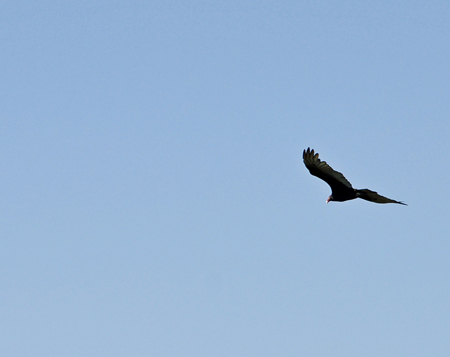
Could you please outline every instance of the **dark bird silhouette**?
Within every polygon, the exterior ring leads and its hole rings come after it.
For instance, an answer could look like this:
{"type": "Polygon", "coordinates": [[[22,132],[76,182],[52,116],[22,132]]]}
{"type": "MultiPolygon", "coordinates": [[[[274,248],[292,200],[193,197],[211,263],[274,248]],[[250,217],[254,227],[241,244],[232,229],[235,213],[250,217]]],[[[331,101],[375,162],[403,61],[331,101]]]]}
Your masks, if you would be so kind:
{"type": "Polygon", "coordinates": [[[339,172],[332,169],[326,162],[319,159],[319,155],[309,148],[303,151],[303,160],[306,167],[311,174],[325,181],[331,187],[332,193],[328,198],[326,202],[333,201],[337,201],[341,202],[358,198],[373,202],[382,204],[387,203],[394,203],[406,205],[404,202],[396,201],[380,195],[376,192],[366,189],[354,189],[349,181],[339,172]]]}

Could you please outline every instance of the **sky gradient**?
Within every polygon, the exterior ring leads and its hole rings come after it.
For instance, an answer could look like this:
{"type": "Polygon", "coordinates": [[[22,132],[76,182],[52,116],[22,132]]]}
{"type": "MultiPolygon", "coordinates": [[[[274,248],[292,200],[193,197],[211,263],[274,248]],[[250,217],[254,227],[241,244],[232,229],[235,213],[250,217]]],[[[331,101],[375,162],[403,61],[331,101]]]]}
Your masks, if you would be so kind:
{"type": "Polygon", "coordinates": [[[0,114],[0,285],[0,356],[450,356],[450,225],[448,203],[450,135],[450,3],[446,1],[158,1],[5,1],[0,8],[1,97],[0,114]],[[327,184],[309,174],[301,159],[302,150],[310,146],[357,188],[368,188],[409,205],[379,205],[361,200],[325,203],[330,191],[327,184]]]}

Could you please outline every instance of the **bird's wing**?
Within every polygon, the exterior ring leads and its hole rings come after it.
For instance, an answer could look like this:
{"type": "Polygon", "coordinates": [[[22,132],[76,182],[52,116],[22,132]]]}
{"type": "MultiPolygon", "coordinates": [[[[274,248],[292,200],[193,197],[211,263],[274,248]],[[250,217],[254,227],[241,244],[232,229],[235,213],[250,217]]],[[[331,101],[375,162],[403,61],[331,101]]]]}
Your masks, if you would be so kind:
{"type": "Polygon", "coordinates": [[[395,203],[399,204],[406,205],[406,204],[400,201],[396,201],[380,195],[376,192],[372,191],[368,189],[360,189],[362,190],[357,190],[357,197],[361,198],[365,200],[373,202],[382,204],[387,203],[395,203]]]}
{"type": "Polygon", "coordinates": [[[332,189],[338,188],[344,186],[348,188],[352,188],[351,183],[339,172],[332,169],[326,162],[319,159],[319,155],[309,148],[303,151],[303,160],[305,165],[312,175],[318,177],[328,183],[332,189]]]}

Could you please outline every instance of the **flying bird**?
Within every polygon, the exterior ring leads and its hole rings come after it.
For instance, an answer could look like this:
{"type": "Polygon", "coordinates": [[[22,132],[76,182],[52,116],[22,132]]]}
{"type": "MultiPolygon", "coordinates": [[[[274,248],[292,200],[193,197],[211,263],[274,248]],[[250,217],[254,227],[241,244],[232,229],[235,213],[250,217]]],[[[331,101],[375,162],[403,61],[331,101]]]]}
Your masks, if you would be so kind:
{"type": "Polygon", "coordinates": [[[326,202],[327,203],[331,201],[337,201],[341,202],[358,198],[373,202],[382,204],[387,203],[395,203],[405,205],[405,203],[387,198],[378,194],[379,193],[366,189],[354,189],[349,181],[339,172],[332,169],[326,162],[319,159],[319,155],[309,148],[303,151],[303,160],[306,167],[311,174],[325,181],[331,187],[332,193],[328,198],[326,202]]]}

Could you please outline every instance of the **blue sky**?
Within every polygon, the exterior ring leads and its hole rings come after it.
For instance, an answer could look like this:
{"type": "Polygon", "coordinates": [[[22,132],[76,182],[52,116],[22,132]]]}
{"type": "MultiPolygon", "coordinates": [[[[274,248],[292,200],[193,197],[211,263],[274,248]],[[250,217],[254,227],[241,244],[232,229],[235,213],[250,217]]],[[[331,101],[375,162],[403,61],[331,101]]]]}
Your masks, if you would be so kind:
{"type": "Polygon", "coordinates": [[[450,323],[450,230],[448,200],[450,134],[450,3],[443,1],[91,1],[3,1],[0,13],[1,90],[0,123],[0,237],[0,356],[448,356],[450,323]],[[310,145],[335,169],[342,172],[356,188],[368,188],[410,205],[376,205],[362,200],[324,204],[331,190],[324,182],[310,175],[302,163],[301,152],[310,145]]]}

